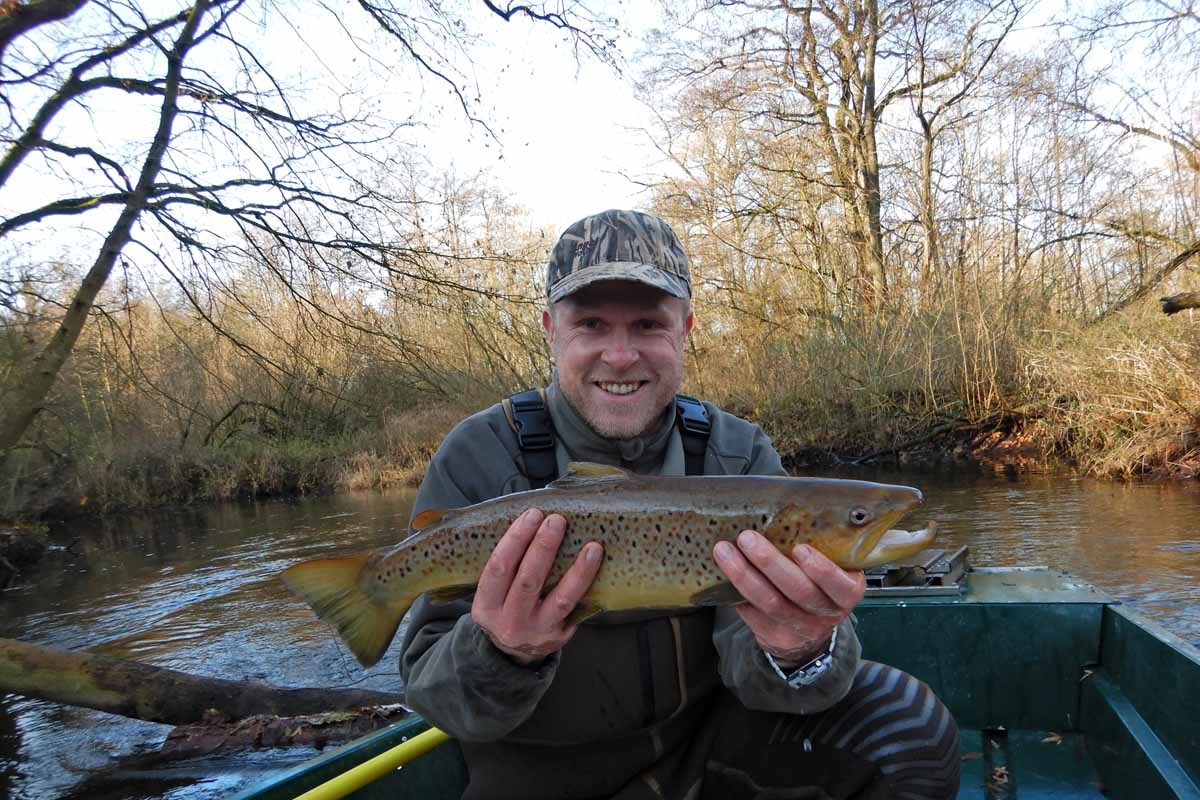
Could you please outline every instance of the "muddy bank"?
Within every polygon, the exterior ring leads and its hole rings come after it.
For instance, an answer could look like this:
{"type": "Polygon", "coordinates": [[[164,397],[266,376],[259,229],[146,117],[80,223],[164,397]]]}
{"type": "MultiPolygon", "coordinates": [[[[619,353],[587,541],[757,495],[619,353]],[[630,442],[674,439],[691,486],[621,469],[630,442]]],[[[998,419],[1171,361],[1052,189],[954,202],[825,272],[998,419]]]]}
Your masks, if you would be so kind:
{"type": "Polygon", "coordinates": [[[45,537],[45,529],[36,526],[14,525],[0,525],[0,590],[16,582],[22,572],[33,566],[42,558],[48,547],[45,537]]]}
{"type": "Polygon", "coordinates": [[[784,464],[793,473],[822,469],[846,469],[876,465],[891,465],[915,469],[938,469],[958,467],[985,472],[1016,474],[1068,471],[1078,466],[1064,450],[1048,445],[1031,431],[1031,426],[1012,422],[978,424],[956,422],[943,425],[888,446],[865,449],[834,445],[824,447],[810,443],[780,449],[784,464]]]}

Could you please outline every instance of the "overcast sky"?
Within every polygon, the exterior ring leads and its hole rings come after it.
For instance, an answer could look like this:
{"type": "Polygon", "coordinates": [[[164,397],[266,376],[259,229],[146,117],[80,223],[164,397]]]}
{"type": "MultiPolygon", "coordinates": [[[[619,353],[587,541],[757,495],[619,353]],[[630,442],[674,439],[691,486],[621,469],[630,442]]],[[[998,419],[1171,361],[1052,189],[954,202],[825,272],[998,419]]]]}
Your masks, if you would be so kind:
{"type": "MultiPolygon", "coordinates": [[[[584,51],[577,55],[560,34],[546,25],[517,20],[507,23],[486,24],[489,43],[475,51],[474,66],[483,99],[483,115],[501,140],[498,147],[480,128],[466,123],[460,114],[446,114],[427,139],[434,161],[457,164],[461,172],[489,168],[499,185],[529,211],[533,222],[561,228],[596,210],[639,205],[639,188],[620,174],[645,175],[659,161],[643,130],[655,128],[655,117],[635,92],[637,38],[625,37],[618,43],[624,60],[621,74],[584,51]]],[[[622,15],[622,24],[636,35],[655,22],[656,3],[643,2],[636,17],[625,13],[625,4],[597,4],[622,15]]]]}

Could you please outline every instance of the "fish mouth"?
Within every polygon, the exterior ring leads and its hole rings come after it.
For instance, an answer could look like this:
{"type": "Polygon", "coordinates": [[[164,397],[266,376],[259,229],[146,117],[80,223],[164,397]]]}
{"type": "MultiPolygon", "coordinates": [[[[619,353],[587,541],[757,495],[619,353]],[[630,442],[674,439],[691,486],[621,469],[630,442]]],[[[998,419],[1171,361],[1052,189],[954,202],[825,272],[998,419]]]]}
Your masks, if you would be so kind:
{"type": "Polygon", "coordinates": [[[884,513],[864,530],[857,538],[849,553],[850,558],[856,563],[863,562],[877,547],[882,538],[890,532],[891,526],[912,510],[923,504],[923,498],[918,490],[912,490],[916,494],[898,508],[884,513]]]}
{"type": "Polygon", "coordinates": [[[867,552],[862,565],[863,569],[890,563],[899,559],[914,555],[927,548],[935,540],[938,525],[935,520],[931,520],[925,529],[914,531],[908,531],[897,529],[889,529],[882,534],[874,548],[867,552]]]}

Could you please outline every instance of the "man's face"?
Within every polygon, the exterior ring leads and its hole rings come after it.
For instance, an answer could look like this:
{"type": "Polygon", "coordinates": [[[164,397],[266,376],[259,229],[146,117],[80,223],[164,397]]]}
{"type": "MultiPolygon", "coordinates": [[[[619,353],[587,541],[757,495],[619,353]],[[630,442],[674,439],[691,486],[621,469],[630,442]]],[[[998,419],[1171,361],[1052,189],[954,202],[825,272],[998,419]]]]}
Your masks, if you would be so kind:
{"type": "Polygon", "coordinates": [[[609,438],[630,439],[646,433],[678,391],[682,380],[683,347],[694,320],[686,302],[647,285],[628,281],[601,281],[555,303],[552,312],[544,312],[543,323],[564,396],[598,434],[609,438]]]}

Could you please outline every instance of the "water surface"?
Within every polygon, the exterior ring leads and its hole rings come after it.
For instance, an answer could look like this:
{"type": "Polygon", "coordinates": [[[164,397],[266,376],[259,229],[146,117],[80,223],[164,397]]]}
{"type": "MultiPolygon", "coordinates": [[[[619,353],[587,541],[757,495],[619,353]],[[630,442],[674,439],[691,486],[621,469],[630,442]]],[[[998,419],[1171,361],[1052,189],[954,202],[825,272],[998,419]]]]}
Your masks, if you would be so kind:
{"type": "MultiPolygon", "coordinates": [[[[19,587],[0,594],[0,636],[133,658],[186,671],[232,679],[256,679],[283,686],[346,686],[398,690],[395,646],[375,667],[364,671],[321,623],[285,590],[277,576],[285,566],[307,558],[356,551],[396,541],[405,526],[413,494],[404,492],[199,507],[176,513],[111,519],[101,524],[74,524],[52,532],[57,549],[19,587]]],[[[969,545],[976,565],[1047,565],[1071,572],[1135,607],[1189,641],[1200,645],[1200,485],[1118,484],[1062,475],[1038,475],[1015,478],[961,472],[907,474],[883,470],[853,473],[855,477],[916,485],[926,491],[926,507],[903,523],[913,528],[934,517],[941,525],[941,546],[969,545]]],[[[132,768],[130,758],[156,749],[170,728],[8,695],[0,700],[0,798],[223,798],[274,770],[314,754],[305,747],[184,762],[150,771],[132,768]]]]}

